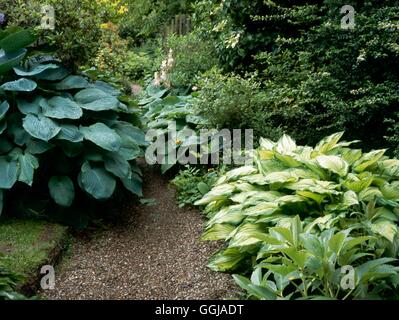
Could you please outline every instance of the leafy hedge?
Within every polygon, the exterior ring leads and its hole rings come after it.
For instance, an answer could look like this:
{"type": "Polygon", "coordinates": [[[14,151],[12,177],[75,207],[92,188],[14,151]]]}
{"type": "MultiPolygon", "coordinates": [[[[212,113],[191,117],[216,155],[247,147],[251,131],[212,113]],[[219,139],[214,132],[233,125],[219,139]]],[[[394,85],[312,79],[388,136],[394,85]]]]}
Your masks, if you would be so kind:
{"type": "Polygon", "coordinates": [[[399,106],[398,101],[399,68],[398,25],[399,8],[396,1],[355,1],[351,3],[355,10],[355,28],[351,30],[341,30],[341,20],[343,16],[340,12],[343,2],[336,0],[314,1],[310,0],[292,1],[287,0],[279,1],[245,0],[219,1],[201,0],[196,5],[197,28],[207,40],[212,39],[218,53],[220,65],[227,71],[243,73],[250,71],[258,71],[258,81],[263,83],[259,94],[266,94],[263,106],[265,114],[265,126],[270,128],[279,127],[302,144],[314,144],[323,137],[337,131],[345,131],[349,138],[362,140],[367,149],[373,149],[385,146],[390,148],[390,152],[398,148],[398,131],[397,126],[399,106]]]}
{"type": "Polygon", "coordinates": [[[397,287],[399,283],[399,269],[396,265],[399,251],[398,223],[399,219],[399,160],[384,156],[385,150],[378,150],[367,153],[349,147],[353,142],[338,142],[344,133],[338,133],[321,140],[315,148],[299,146],[288,136],[284,135],[277,143],[261,138],[260,146],[254,153],[254,164],[231,170],[218,180],[212,190],[195,203],[204,207],[209,219],[203,240],[226,240],[227,247],[214,256],[209,265],[215,271],[235,271],[242,274],[235,276],[237,283],[248,291],[249,296],[261,299],[290,298],[309,298],[323,296],[331,298],[352,298],[397,297],[397,287]],[[341,269],[349,265],[355,269],[355,288],[347,291],[341,289],[341,269]],[[243,277],[253,272],[251,280],[243,277]]]}
{"type": "Polygon", "coordinates": [[[146,144],[143,131],[129,122],[137,118],[136,111],[119,100],[120,92],[106,83],[99,81],[93,83],[81,75],[73,75],[56,60],[50,57],[33,57],[21,63],[28,51],[24,48],[35,39],[28,30],[12,28],[2,32],[0,38],[0,204],[2,209],[4,195],[20,182],[35,188],[48,189],[51,197],[58,205],[67,207],[72,205],[77,187],[93,198],[99,200],[110,198],[118,185],[122,185],[134,194],[141,195],[141,182],[140,171],[134,160],[144,153],[142,149],[146,144]]]}

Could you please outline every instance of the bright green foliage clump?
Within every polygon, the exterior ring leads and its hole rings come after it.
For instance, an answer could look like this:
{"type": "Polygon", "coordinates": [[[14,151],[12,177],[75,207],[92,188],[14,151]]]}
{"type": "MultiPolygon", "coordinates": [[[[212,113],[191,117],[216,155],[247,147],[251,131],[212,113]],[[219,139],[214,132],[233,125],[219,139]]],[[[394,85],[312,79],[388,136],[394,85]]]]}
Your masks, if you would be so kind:
{"type": "Polygon", "coordinates": [[[216,181],[220,173],[216,170],[212,168],[208,169],[209,170],[187,166],[187,168],[183,170],[180,170],[178,174],[171,182],[177,189],[178,193],[177,200],[179,207],[183,207],[187,205],[193,205],[196,201],[201,199],[205,194],[209,192],[212,186],[216,181]]]}
{"type": "Polygon", "coordinates": [[[385,150],[378,150],[367,153],[349,147],[353,142],[339,142],[343,134],[337,133],[322,140],[313,148],[306,146],[299,146],[286,134],[276,143],[266,139],[261,139],[259,148],[254,151],[254,164],[231,170],[219,178],[212,190],[195,204],[205,205],[209,220],[204,240],[226,240],[228,247],[215,255],[209,265],[214,271],[242,271],[246,275],[254,270],[251,280],[236,275],[237,283],[247,290],[250,296],[257,298],[273,299],[278,297],[293,298],[321,296],[336,298],[393,297],[399,279],[398,268],[391,265],[398,257],[399,247],[398,227],[399,215],[399,160],[384,156],[385,150]],[[341,268],[348,265],[355,269],[355,288],[349,292],[341,289],[341,268]]]}
{"type": "Polygon", "coordinates": [[[72,74],[51,57],[33,58],[29,59],[22,65],[17,65],[26,53],[25,47],[32,41],[29,31],[12,29],[4,32],[0,36],[0,125],[0,210],[3,204],[3,195],[6,190],[12,189],[20,182],[30,186],[43,188],[43,179],[52,198],[58,205],[66,207],[71,206],[74,200],[77,186],[94,199],[103,200],[111,197],[119,183],[135,194],[141,195],[141,183],[140,172],[134,160],[143,153],[142,149],[146,144],[143,131],[129,122],[135,115],[136,111],[130,108],[118,99],[120,92],[106,83],[100,81],[91,82],[84,76],[72,74]],[[34,179],[37,170],[39,180],[34,179]]]}

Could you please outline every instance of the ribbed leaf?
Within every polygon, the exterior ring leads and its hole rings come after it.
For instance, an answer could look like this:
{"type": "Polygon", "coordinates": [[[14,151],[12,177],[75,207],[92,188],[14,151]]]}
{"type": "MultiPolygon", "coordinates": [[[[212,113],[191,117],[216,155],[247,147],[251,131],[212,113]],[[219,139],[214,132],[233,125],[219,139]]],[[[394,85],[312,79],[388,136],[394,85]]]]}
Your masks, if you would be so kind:
{"type": "Polygon", "coordinates": [[[82,118],[83,112],[79,105],[72,100],[67,98],[57,96],[47,100],[41,100],[40,105],[42,107],[43,113],[46,117],[58,119],[72,119],[76,120],[82,118]]]}
{"type": "Polygon", "coordinates": [[[80,127],[80,131],[84,136],[85,139],[90,141],[101,147],[106,150],[115,152],[120,150],[122,144],[122,140],[120,136],[113,130],[108,127],[102,123],[97,123],[89,127],[80,127]]]}
{"type": "Polygon", "coordinates": [[[40,64],[35,66],[29,70],[25,70],[19,67],[15,67],[14,70],[15,73],[20,76],[25,77],[33,76],[38,75],[45,71],[51,69],[55,69],[59,67],[55,64],[40,64]]]}
{"type": "Polygon", "coordinates": [[[89,82],[84,77],[80,76],[70,75],[55,85],[55,89],[58,90],[63,90],[82,89],[86,88],[89,86],[89,82]]]}
{"type": "Polygon", "coordinates": [[[18,178],[18,169],[17,162],[15,161],[9,161],[3,158],[0,158],[0,189],[11,189],[16,182],[18,178]]]}
{"type": "Polygon", "coordinates": [[[79,128],[73,125],[65,124],[61,124],[60,126],[61,130],[59,134],[54,138],[60,140],[65,140],[76,143],[77,142],[82,142],[84,137],[83,138],[83,134],[79,131],[79,128]]]}
{"type": "Polygon", "coordinates": [[[81,188],[96,199],[98,200],[102,200],[110,198],[114,192],[116,186],[116,182],[114,177],[103,168],[93,168],[86,162],[82,167],[82,169],[78,177],[81,188]]]}
{"type": "Polygon", "coordinates": [[[38,168],[39,167],[39,163],[36,157],[31,154],[27,152],[24,154],[20,154],[18,160],[19,160],[20,172],[18,179],[20,181],[25,183],[30,186],[32,186],[33,182],[34,174],[34,170],[38,168]]]}
{"type": "Polygon", "coordinates": [[[60,132],[61,128],[52,120],[40,114],[38,116],[30,114],[24,118],[23,122],[23,126],[26,131],[33,137],[46,142],[53,138],[60,132]]]}
{"type": "Polygon", "coordinates": [[[69,177],[65,176],[53,176],[49,181],[48,185],[51,196],[56,203],[61,206],[68,207],[72,205],[75,196],[75,192],[73,182],[69,177]]]}
{"type": "Polygon", "coordinates": [[[36,82],[33,81],[25,78],[21,78],[21,79],[9,82],[4,83],[0,88],[6,91],[26,92],[30,92],[35,90],[37,86],[36,82]]]}

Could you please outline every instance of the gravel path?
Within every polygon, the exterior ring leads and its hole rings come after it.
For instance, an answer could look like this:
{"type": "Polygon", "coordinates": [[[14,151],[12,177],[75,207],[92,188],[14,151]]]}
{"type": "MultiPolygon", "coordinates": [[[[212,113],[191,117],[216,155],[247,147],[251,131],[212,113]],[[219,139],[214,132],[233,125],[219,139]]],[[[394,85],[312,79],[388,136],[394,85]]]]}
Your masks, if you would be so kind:
{"type": "Polygon", "coordinates": [[[218,248],[217,244],[200,241],[204,221],[200,213],[194,209],[179,209],[175,203],[175,192],[161,175],[149,168],[144,168],[144,197],[155,199],[156,204],[152,206],[137,204],[125,209],[130,218],[126,224],[102,232],[90,239],[76,238],[68,256],[56,270],[56,290],[40,293],[48,299],[174,299],[221,299],[235,296],[235,288],[229,275],[212,272],[206,266],[210,257],[218,248]]]}

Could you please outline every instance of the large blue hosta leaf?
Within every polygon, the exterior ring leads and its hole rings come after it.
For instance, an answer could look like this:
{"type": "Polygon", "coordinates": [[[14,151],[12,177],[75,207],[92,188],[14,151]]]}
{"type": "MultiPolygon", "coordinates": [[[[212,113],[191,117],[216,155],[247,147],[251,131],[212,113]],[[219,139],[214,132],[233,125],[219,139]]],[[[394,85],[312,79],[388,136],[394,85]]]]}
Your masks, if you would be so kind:
{"type": "Polygon", "coordinates": [[[38,116],[30,114],[23,119],[23,127],[31,136],[40,140],[46,141],[46,142],[55,137],[61,130],[58,124],[52,120],[40,114],[38,116]]]}
{"type": "Polygon", "coordinates": [[[3,191],[4,190],[0,189],[0,216],[3,210],[3,196],[4,198],[3,194],[3,191]]]}
{"type": "Polygon", "coordinates": [[[79,128],[73,125],[66,124],[62,124],[60,125],[61,129],[60,133],[54,138],[60,140],[65,140],[76,143],[78,142],[82,142],[84,138],[83,134],[79,131],[79,128]]]}
{"type": "Polygon", "coordinates": [[[101,81],[96,81],[92,86],[95,88],[99,89],[110,95],[117,97],[118,96],[121,94],[120,90],[119,90],[115,88],[111,85],[105,82],[101,81]]]}
{"type": "Polygon", "coordinates": [[[5,121],[0,121],[0,136],[7,128],[7,122],[5,121]]]}
{"type": "Polygon", "coordinates": [[[83,77],[82,76],[70,75],[55,85],[55,89],[58,90],[63,90],[82,89],[86,88],[89,86],[89,82],[83,77]]]}
{"type": "Polygon", "coordinates": [[[18,75],[24,77],[34,76],[40,74],[45,71],[51,69],[56,69],[59,67],[55,64],[40,64],[35,66],[29,70],[25,70],[19,67],[14,67],[14,72],[18,75]]]}
{"type": "Polygon", "coordinates": [[[51,81],[58,81],[63,79],[69,75],[70,73],[66,68],[59,66],[58,68],[54,69],[48,69],[44,71],[39,74],[33,76],[35,79],[51,81]]]}
{"type": "Polygon", "coordinates": [[[43,111],[43,115],[50,118],[61,119],[71,119],[76,120],[81,118],[83,114],[82,110],[77,103],[70,99],[63,97],[57,96],[47,100],[44,99],[40,101],[40,105],[43,111]]]}
{"type": "Polygon", "coordinates": [[[18,166],[16,161],[8,161],[8,160],[4,158],[0,158],[0,189],[11,189],[16,182],[18,178],[18,166]]]}
{"type": "Polygon", "coordinates": [[[24,182],[25,183],[30,186],[32,186],[33,182],[34,174],[34,170],[38,168],[39,167],[39,163],[36,157],[31,154],[26,152],[25,154],[21,154],[18,156],[18,160],[20,168],[20,172],[19,174],[18,181],[24,182]]]}
{"type": "Polygon", "coordinates": [[[82,90],[75,95],[75,101],[80,104],[81,108],[88,110],[94,111],[98,111],[115,110],[119,108],[120,103],[118,99],[97,88],[90,88],[82,90]]]}
{"type": "Polygon", "coordinates": [[[37,86],[36,82],[33,81],[25,78],[21,78],[21,79],[14,81],[4,83],[0,88],[6,91],[29,92],[30,92],[35,90],[37,86]]]}
{"type": "Polygon", "coordinates": [[[6,101],[5,101],[0,104],[0,120],[2,120],[6,114],[9,109],[9,107],[10,107],[8,102],[6,101]]]}
{"type": "Polygon", "coordinates": [[[114,192],[116,186],[116,182],[114,177],[103,168],[92,168],[87,161],[82,167],[81,171],[79,175],[78,180],[80,187],[89,194],[93,196],[95,199],[102,200],[110,198],[114,192]]]}
{"type": "Polygon", "coordinates": [[[30,114],[38,115],[41,112],[40,101],[44,99],[43,97],[39,96],[38,96],[31,102],[22,99],[18,99],[17,102],[17,106],[20,112],[25,115],[30,114]]]}
{"type": "Polygon", "coordinates": [[[120,178],[130,178],[132,173],[131,168],[129,163],[125,158],[120,155],[116,153],[110,153],[105,156],[104,157],[104,165],[106,170],[110,172],[116,176],[120,178]]]}
{"type": "Polygon", "coordinates": [[[89,127],[80,127],[80,131],[84,136],[85,139],[90,141],[97,145],[106,150],[115,152],[120,150],[122,144],[122,140],[120,136],[113,130],[109,128],[109,127],[102,123],[97,123],[89,127]]]}
{"type": "Polygon", "coordinates": [[[56,203],[61,206],[68,207],[72,205],[75,195],[74,185],[72,181],[69,177],[65,176],[53,176],[49,181],[48,185],[51,196],[56,203]]]}
{"type": "Polygon", "coordinates": [[[134,194],[140,197],[144,196],[143,195],[142,188],[142,180],[138,174],[135,173],[134,172],[130,178],[121,178],[121,180],[125,188],[134,194]]]}

